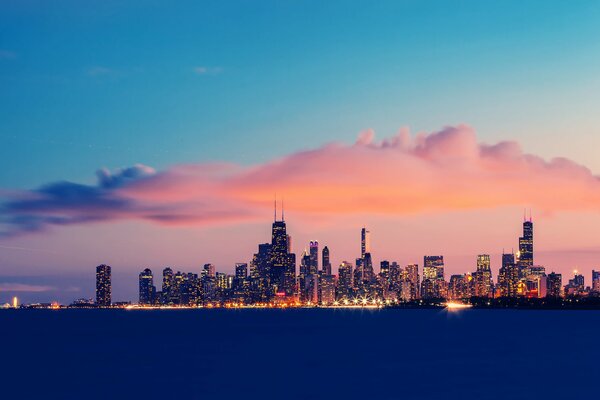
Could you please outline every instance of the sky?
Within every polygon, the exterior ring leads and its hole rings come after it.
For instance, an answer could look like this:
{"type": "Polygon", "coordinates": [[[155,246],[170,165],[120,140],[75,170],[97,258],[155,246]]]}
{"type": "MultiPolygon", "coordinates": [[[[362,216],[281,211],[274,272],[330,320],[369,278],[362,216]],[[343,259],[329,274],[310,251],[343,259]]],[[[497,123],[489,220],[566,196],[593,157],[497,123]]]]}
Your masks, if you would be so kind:
{"type": "Polygon", "coordinates": [[[576,267],[590,280],[591,270],[600,266],[598,157],[600,82],[600,3],[596,1],[454,1],[213,1],[55,1],[0,1],[0,198],[0,304],[15,295],[26,301],[66,301],[94,295],[94,267],[103,262],[113,266],[114,300],[136,300],[138,272],[149,266],[157,275],[166,266],[196,273],[208,262],[229,273],[235,262],[249,262],[259,243],[269,241],[275,193],[285,201],[287,225],[297,254],[314,238],[330,248],[334,264],[358,257],[361,226],[372,231],[373,259],[422,264],[424,254],[444,254],[447,275],[474,270],[476,254],[490,253],[496,274],[502,252],[516,248],[524,209],[531,209],[535,225],[536,262],[569,277],[576,267]]]}

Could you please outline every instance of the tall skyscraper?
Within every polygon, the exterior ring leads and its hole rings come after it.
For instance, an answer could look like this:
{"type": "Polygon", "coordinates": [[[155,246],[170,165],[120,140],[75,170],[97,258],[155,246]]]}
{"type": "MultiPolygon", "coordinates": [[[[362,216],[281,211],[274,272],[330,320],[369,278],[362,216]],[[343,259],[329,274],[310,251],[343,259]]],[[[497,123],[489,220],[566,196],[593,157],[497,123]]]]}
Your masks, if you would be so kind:
{"type": "Polygon", "coordinates": [[[419,273],[419,268],[418,264],[408,264],[405,269],[405,277],[404,281],[408,281],[410,283],[411,295],[410,300],[418,299],[421,295],[420,286],[421,288],[419,273]]]}
{"type": "Polygon", "coordinates": [[[534,249],[533,222],[530,216],[529,220],[524,220],[523,225],[523,236],[519,238],[519,266],[522,271],[524,276],[526,276],[529,274],[528,269],[534,266],[534,249]]]}
{"type": "Polygon", "coordinates": [[[491,271],[490,256],[486,254],[482,254],[477,256],[477,265],[475,281],[476,296],[481,297],[492,297],[492,278],[491,271]]]}
{"type": "Polygon", "coordinates": [[[173,270],[167,266],[163,271],[162,290],[161,296],[162,296],[161,302],[166,305],[174,304],[173,291],[174,281],[174,277],[173,270]]]}
{"type": "Polygon", "coordinates": [[[511,253],[502,253],[502,265],[500,268],[498,276],[498,288],[500,297],[517,297],[517,294],[520,276],[519,272],[519,268],[515,263],[515,256],[511,253]]]}
{"type": "Polygon", "coordinates": [[[370,237],[370,231],[363,227],[361,230],[361,257],[364,257],[366,253],[370,253],[370,244],[371,246],[370,237]]]}
{"type": "Polygon", "coordinates": [[[139,275],[139,305],[150,305],[154,303],[155,299],[155,294],[156,290],[153,281],[153,275],[151,269],[145,268],[139,275]]]}
{"type": "Polygon", "coordinates": [[[324,275],[332,275],[332,269],[330,261],[330,255],[329,250],[327,246],[325,246],[322,251],[322,270],[324,275]]]}
{"type": "Polygon", "coordinates": [[[318,261],[319,257],[318,258],[319,252],[319,245],[318,241],[314,240],[315,241],[310,241],[309,248],[309,254],[311,263],[310,264],[310,273],[315,275],[318,271],[319,267],[318,261]]]}
{"type": "Polygon", "coordinates": [[[112,289],[111,284],[111,267],[103,264],[96,267],[96,305],[102,307],[107,307],[112,304],[111,297],[111,293],[112,289]]]}

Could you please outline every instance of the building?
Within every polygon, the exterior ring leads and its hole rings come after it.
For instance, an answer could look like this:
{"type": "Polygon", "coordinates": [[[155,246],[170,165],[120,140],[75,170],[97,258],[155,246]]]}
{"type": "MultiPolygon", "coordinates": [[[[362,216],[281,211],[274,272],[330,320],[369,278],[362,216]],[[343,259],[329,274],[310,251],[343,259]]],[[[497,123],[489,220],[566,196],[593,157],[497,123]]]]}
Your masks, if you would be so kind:
{"type": "Polygon", "coordinates": [[[155,299],[156,289],[153,282],[153,275],[151,269],[145,268],[139,275],[139,305],[151,305],[155,303],[155,299]]]}
{"type": "Polygon", "coordinates": [[[475,278],[475,295],[478,297],[492,297],[492,279],[490,257],[488,254],[477,255],[477,264],[475,278]]]}
{"type": "Polygon", "coordinates": [[[332,275],[332,267],[330,261],[330,254],[329,250],[327,246],[325,246],[322,251],[322,273],[325,275],[332,275]]]}
{"type": "Polygon", "coordinates": [[[562,297],[562,275],[552,272],[547,276],[547,297],[558,298],[562,297]]]}
{"type": "Polygon", "coordinates": [[[112,302],[112,298],[111,294],[112,290],[111,279],[111,267],[103,264],[96,267],[96,305],[100,307],[107,307],[111,306],[112,302]]]}
{"type": "Polygon", "coordinates": [[[534,266],[534,247],[533,224],[531,217],[530,216],[529,220],[524,219],[523,226],[523,235],[519,239],[519,266],[522,271],[524,276],[526,276],[530,273],[526,270],[534,266]]]}
{"type": "Polygon", "coordinates": [[[329,305],[333,304],[336,298],[335,285],[335,277],[330,274],[323,274],[320,279],[319,290],[319,303],[323,305],[329,305]]]}
{"type": "Polygon", "coordinates": [[[354,285],[353,278],[353,265],[347,261],[343,261],[340,265],[338,269],[338,282],[336,290],[336,300],[341,301],[351,299],[353,296],[353,289],[354,285]]]}
{"type": "Polygon", "coordinates": [[[370,253],[370,242],[371,244],[370,237],[370,231],[368,231],[364,226],[361,230],[361,258],[363,258],[364,257],[366,253],[370,253]]]}
{"type": "Polygon", "coordinates": [[[584,276],[580,274],[575,269],[573,278],[569,280],[568,284],[564,288],[564,296],[578,296],[585,292],[584,276]]]}
{"type": "Polygon", "coordinates": [[[452,300],[460,300],[469,297],[468,294],[467,282],[465,276],[466,275],[451,275],[449,283],[448,292],[448,298],[452,300]]]}
{"type": "Polygon", "coordinates": [[[592,292],[596,294],[600,293],[600,271],[598,271],[592,270],[592,292]]]}
{"type": "Polygon", "coordinates": [[[418,264],[408,264],[405,268],[401,278],[403,282],[408,282],[410,291],[410,300],[415,300],[421,297],[420,284],[419,268],[418,264]]]}
{"type": "Polygon", "coordinates": [[[443,256],[425,256],[424,259],[423,276],[423,280],[421,283],[421,297],[425,299],[436,298],[441,298],[445,296],[444,265],[443,256]]]}

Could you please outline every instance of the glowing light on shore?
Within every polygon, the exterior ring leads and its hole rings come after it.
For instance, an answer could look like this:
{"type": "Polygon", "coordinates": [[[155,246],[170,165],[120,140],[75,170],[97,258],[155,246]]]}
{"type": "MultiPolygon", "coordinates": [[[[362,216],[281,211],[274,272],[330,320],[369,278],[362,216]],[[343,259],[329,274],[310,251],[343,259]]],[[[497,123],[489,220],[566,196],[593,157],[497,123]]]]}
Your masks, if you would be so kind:
{"type": "Polygon", "coordinates": [[[15,297],[13,297],[13,308],[18,308],[18,299],[15,295],[15,297]]]}
{"type": "Polygon", "coordinates": [[[447,302],[445,305],[448,310],[456,310],[468,308],[472,307],[472,305],[471,304],[467,304],[456,302],[447,302]]]}

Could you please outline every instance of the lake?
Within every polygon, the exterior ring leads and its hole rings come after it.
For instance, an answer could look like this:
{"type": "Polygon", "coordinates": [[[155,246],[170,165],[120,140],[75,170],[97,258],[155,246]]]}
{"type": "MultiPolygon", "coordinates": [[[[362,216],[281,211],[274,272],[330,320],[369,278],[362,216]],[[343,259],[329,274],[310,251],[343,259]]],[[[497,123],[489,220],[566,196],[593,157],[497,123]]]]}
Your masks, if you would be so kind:
{"type": "Polygon", "coordinates": [[[600,371],[600,311],[464,310],[453,312],[435,309],[385,309],[381,310],[339,309],[84,310],[0,310],[0,388],[3,399],[373,399],[558,399],[582,397],[595,398],[598,392],[600,371]]]}

